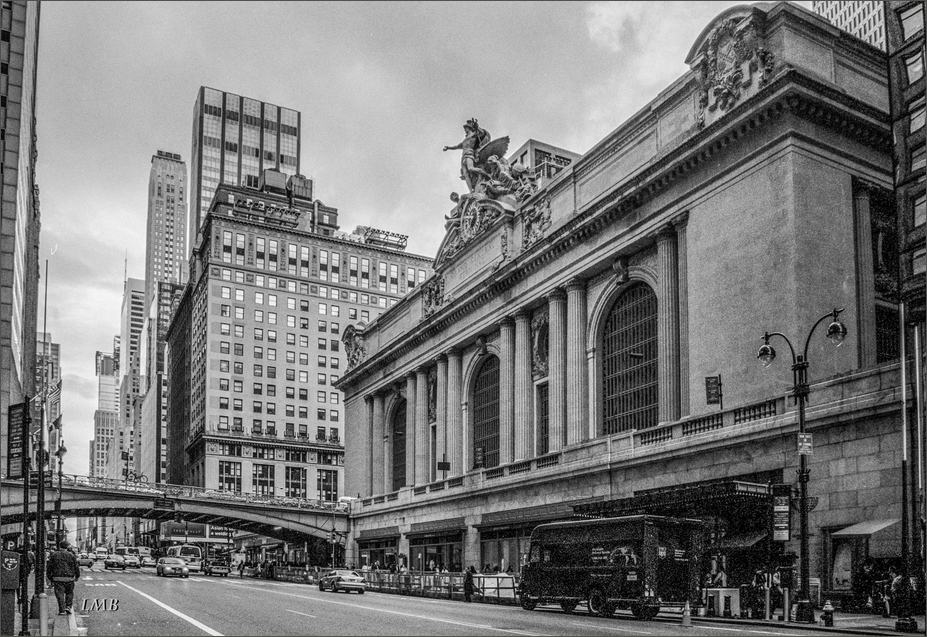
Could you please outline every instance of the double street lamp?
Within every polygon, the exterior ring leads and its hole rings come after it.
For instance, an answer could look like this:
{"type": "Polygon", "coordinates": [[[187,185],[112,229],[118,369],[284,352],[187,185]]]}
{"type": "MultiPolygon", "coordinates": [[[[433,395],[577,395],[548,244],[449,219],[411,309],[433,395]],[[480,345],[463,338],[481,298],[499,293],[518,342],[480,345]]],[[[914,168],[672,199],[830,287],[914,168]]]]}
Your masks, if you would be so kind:
{"type": "MultiPolygon", "coordinates": [[[[823,315],[814,325],[808,334],[801,354],[797,354],[790,340],[781,332],[765,333],[763,337],[763,345],[758,349],[757,358],[767,367],[772,364],[776,356],[775,350],[769,343],[770,337],[779,336],[788,344],[792,357],[793,385],[792,395],[797,399],[799,410],[799,440],[804,441],[806,421],[805,410],[809,389],[807,370],[809,365],[808,358],[808,349],[812,335],[817,327],[828,318],[832,319],[827,329],[826,337],[838,346],[844,341],[847,334],[847,328],[837,318],[844,308],[834,308],[832,312],[823,315]]],[[[808,468],[806,455],[800,449],[798,474],[799,486],[800,552],[800,587],[797,597],[797,622],[814,623],[814,616],[810,600],[808,508],[808,484],[810,472],[808,468]]]]}
{"type": "Polygon", "coordinates": [[[57,457],[58,469],[58,495],[56,505],[57,510],[56,533],[56,548],[60,548],[62,540],[61,534],[62,532],[62,489],[63,467],[63,458],[67,450],[61,441],[58,448],[55,453],[57,457]]]}

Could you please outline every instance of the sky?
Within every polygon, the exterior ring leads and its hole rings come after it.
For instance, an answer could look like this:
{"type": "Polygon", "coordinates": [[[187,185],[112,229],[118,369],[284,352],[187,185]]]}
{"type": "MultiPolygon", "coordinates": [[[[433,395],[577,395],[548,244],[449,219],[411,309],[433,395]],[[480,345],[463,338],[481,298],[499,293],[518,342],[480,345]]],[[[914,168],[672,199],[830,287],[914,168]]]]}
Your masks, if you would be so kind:
{"type": "MultiPolygon", "coordinates": [[[[46,0],[41,5],[37,108],[37,180],[41,190],[41,272],[48,260],[47,330],[61,347],[65,472],[87,474],[97,397],[94,352],[112,352],[113,337],[119,332],[124,277],[144,278],[147,191],[151,157],[158,149],[178,153],[189,163],[192,141],[193,107],[201,85],[299,110],[302,114],[301,173],[314,179],[315,197],[338,210],[342,230],[350,232],[359,224],[408,235],[408,252],[434,257],[443,237],[450,192],[466,189],[459,177],[460,151],[442,153],[441,147],[461,142],[463,122],[474,117],[495,137],[509,135],[512,151],[530,138],[584,154],[688,70],[683,60],[699,34],[718,13],[740,2],[366,2],[362,3],[218,2],[65,2],[46,0]]],[[[40,300],[39,330],[47,311],[40,300]]]]}

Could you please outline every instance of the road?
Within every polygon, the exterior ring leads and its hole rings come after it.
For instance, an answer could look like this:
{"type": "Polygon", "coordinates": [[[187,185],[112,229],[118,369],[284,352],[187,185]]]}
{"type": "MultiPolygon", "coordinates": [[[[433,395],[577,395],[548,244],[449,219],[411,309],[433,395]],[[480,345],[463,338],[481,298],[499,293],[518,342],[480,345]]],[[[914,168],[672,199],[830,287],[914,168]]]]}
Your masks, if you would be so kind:
{"type": "Polygon", "coordinates": [[[369,592],[365,594],[321,592],[316,587],[299,584],[239,578],[235,574],[222,578],[193,574],[187,579],[157,577],[152,568],[124,571],[107,571],[98,563],[84,570],[75,592],[75,608],[80,626],[87,628],[87,635],[274,635],[582,635],[635,637],[641,635],[708,635],[720,637],[738,634],[756,636],[828,634],[800,629],[742,625],[719,626],[694,622],[693,628],[683,628],[677,620],[643,622],[622,616],[610,619],[589,616],[582,605],[570,616],[554,606],[529,612],[516,607],[392,595],[369,592]]]}

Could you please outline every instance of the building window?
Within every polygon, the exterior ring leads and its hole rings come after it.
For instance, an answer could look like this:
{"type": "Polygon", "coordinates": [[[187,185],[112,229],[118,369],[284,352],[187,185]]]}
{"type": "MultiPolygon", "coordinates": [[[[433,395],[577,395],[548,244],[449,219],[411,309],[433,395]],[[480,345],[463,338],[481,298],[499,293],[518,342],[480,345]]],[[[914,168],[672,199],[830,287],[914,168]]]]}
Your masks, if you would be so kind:
{"type": "Polygon", "coordinates": [[[550,451],[549,444],[549,385],[546,383],[538,385],[536,394],[537,406],[536,412],[537,416],[537,454],[542,455],[546,454],[550,451]]]}
{"type": "Polygon", "coordinates": [[[904,63],[906,68],[908,83],[910,84],[915,82],[924,76],[924,52],[922,50],[911,56],[904,58],[904,63]]]}
{"type": "Polygon", "coordinates": [[[285,485],[286,491],[286,497],[303,498],[307,498],[307,487],[306,468],[300,467],[286,467],[286,481],[285,485]]]}
{"type": "Polygon", "coordinates": [[[927,154],[925,154],[925,145],[923,144],[911,151],[910,160],[910,172],[916,172],[922,170],[927,166],[927,154]]]}
{"type": "Polygon", "coordinates": [[[924,274],[927,269],[927,253],[923,247],[921,249],[914,251],[912,258],[912,275],[924,274]]]}
{"type": "Polygon", "coordinates": [[[923,193],[914,198],[913,203],[913,225],[916,227],[923,225],[927,222],[927,196],[923,193]]]}
{"type": "Polygon", "coordinates": [[[654,426],[658,420],[657,311],[656,295],[650,287],[642,283],[637,283],[624,292],[615,302],[608,316],[603,337],[603,384],[604,434],[611,434],[636,429],[643,429],[654,426]]]}
{"type": "Polygon", "coordinates": [[[330,470],[318,469],[318,490],[320,499],[327,502],[334,502],[338,500],[337,481],[337,470],[330,470]]]}
{"type": "Polygon", "coordinates": [[[228,416],[219,416],[218,423],[218,427],[217,425],[218,430],[228,430],[229,426],[228,416]]]}
{"type": "Polygon", "coordinates": [[[903,40],[907,40],[917,33],[923,30],[924,26],[923,11],[923,7],[920,2],[907,9],[900,11],[899,15],[902,26],[903,40]]]}
{"type": "Polygon", "coordinates": [[[258,419],[254,419],[252,427],[252,433],[257,434],[263,434],[263,427],[262,420],[258,419]]]}
{"type": "Polygon", "coordinates": [[[913,134],[924,128],[925,122],[925,99],[922,97],[911,104],[909,109],[910,123],[909,133],[913,134]]]}
{"type": "Polygon", "coordinates": [[[241,470],[242,462],[219,461],[219,477],[218,486],[219,490],[226,491],[241,492],[241,470]]]}
{"type": "Polygon", "coordinates": [[[499,463],[499,380],[500,368],[499,359],[495,356],[491,355],[484,361],[476,378],[473,391],[473,456],[475,463],[475,467],[496,467],[499,463]]]}
{"type": "Polygon", "coordinates": [[[274,465],[253,464],[253,493],[260,495],[274,495],[274,465]]]}
{"type": "Polygon", "coordinates": [[[406,485],[406,443],[407,417],[407,404],[406,400],[401,400],[394,412],[390,424],[390,437],[392,445],[392,491],[398,490],[406,485]]]}

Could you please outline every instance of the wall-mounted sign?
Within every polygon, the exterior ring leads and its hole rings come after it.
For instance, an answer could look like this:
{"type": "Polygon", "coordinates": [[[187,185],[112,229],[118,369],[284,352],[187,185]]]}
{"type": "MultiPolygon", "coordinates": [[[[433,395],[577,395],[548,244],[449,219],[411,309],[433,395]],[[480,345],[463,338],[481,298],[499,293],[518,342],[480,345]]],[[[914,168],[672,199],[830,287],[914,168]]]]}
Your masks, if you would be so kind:
{"type": "Polygon", "coordinates": [[[772,513],[773,541],[781,542],[790,541],[791,515],[790,510],[791,490],[791,486],[787,484],[774,484],[772,487],[772,513]]]}
{"type": "Polygon", "coordinates": [[[812,434],[810,433],[798,433],[798,451],[799,455],[813,455],[812,434]]]}
{"type": "Polygon", "coordinates": [[[12,479],[22,479],[24,474],[25,460],[28,456],[29,426],[28,402],[8,406],[8,429],[9,433],[8,454],[8,477],[12,479]]]}
{"type": "Polygon", "coordinates": [[[723,406],[722,384],[720,375],[705,377],[706,393],[706,404],[718,404],[723,406]]]}

